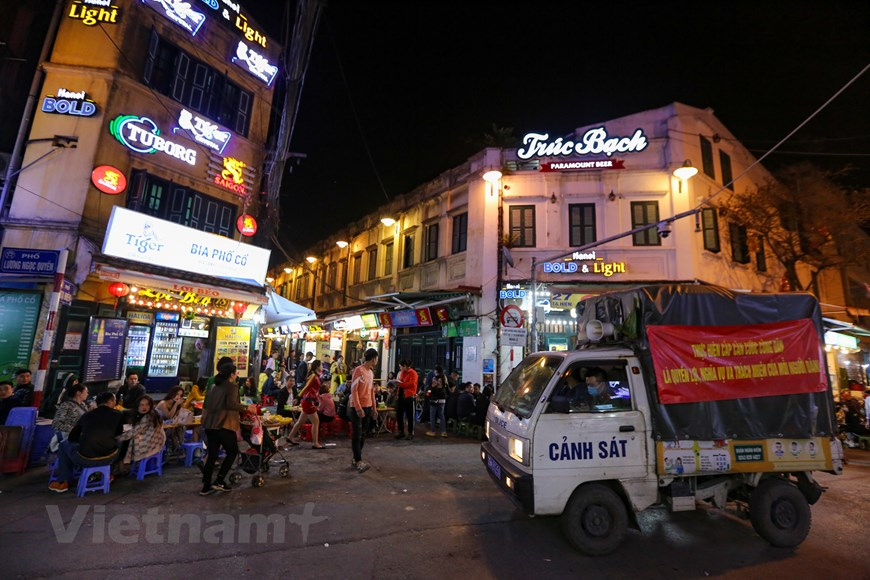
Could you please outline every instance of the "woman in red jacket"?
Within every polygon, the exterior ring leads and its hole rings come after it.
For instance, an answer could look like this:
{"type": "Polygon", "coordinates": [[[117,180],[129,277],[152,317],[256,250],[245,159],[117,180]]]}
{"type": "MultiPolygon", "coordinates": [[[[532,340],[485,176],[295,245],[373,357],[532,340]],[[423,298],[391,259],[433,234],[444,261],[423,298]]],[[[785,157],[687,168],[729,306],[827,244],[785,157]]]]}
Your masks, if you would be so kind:
{"type": "Polygon", "coordinates": [[[304,423],[309,422],[313,425],[311,429],[313,443],[312,448],[317,449],[324,449],[325,447],[319,443],[319,428],[320,420],[317,412],[319,401],[319,393],[321,385],[321,377],[323,370],[321,361],[316,359],[311,361],[308,374],[303,389],[300,394],[302,411],[300,416],[287,438],[288,442],[292,445],[300,445],[294,438],[304,423]]]}
{"type": "Polygon", "coordinates": [[[405,421],[407,418],[407,439],[413,439],[414,433],[414,423],[416,396],[418,385],[418,375],[412,366],[412,362],[408,359],[404,359],[399,362],[400,370],[396,381],[397,385],[397,417],[399,433],[396,435],[396,439],[406,439],[405,421]]]}

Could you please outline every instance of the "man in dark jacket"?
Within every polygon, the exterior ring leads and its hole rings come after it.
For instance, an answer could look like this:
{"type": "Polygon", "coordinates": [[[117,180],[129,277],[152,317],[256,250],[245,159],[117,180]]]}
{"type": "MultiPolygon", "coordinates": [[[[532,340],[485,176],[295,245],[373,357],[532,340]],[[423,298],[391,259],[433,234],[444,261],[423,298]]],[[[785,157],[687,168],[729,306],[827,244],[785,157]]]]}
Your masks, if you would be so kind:
{"type": "Polygon", "coordinates": [[[461,421],[468,421],[473,422],[475,421],[474,417],[476,412],[476,403],[472,393],[473,389],[472,383],[468,382],[463,385],[464,389],[460,393],[458,397],[457,410],[457,418],[461,421]]]}
{"type": "Polygon", "coordinates": [[[13,396],[19,401],[19,406],[31,406],[33,400],[34,386],[31,382],[32,372],[28,369],[21,368],[15,372],[15,377],[16,383],[13,396]]]}
{"type": "Polygon", "coordinates": [[[309,364],[314,356],[312,352],[307,352],[302,360],[301,359],[295,370],[295,374],[296,388],[294,394],[294,399],[298,398],[300,392],[304,386],[309,372],[309,364]]]}
{"type": "Polygon", "coordinates": [[[137,372],[130,372],[127,376],[124,385],[121,386],[117,394],[118,399],[122,404],[125,409],[135,409],[138,403],[138,399],[142,396],[146,394],[144,387],[139,382],[139,378],[137,372]]]}
{"type": "Polygon", "coordinates": [[[89,467],[111,465],[119,457],[119,446],[116,437],[123,432],[124,415],[115,409],[115,396],[110,392],[102,392],[96,398],[97,408],[84,414],[75,425],[67,439],[61,443],[58,454],[58,480],[49,484],[49,489],[59,493],[68,491],[74,466],[89,467]]]}

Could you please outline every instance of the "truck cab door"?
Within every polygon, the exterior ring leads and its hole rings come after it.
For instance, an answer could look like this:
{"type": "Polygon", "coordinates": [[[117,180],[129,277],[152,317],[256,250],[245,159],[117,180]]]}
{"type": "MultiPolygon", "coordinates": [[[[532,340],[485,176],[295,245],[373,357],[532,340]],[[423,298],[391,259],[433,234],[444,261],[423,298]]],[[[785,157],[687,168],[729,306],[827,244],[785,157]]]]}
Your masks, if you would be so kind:
{"type": "Polygon", "coordinates": [[[642,479],[648,476],[648,450],[649,428],[645,415],[637,408],[632,386],[626,371],[626,360],[576,361],[570,364],[556,383],[547,400],[547,407],[539,417],[535,428],[532,459],[535,476],[535,511],[539,514],[560,514],[576,486],[589,481],[642,479]],[[599,383],[598,390],[606,393],[592,395],[587,379],[591,372],[603,377],[604,386],[599,383]]]}

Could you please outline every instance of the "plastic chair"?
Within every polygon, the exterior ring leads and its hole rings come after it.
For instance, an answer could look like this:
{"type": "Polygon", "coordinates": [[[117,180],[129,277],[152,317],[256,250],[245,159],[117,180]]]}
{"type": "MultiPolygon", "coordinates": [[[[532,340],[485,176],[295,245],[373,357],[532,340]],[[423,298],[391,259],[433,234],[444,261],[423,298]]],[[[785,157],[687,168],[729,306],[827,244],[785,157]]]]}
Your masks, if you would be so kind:
{"type": "Polygon", "coordinates": [[[111,466],[106,465],[104,466],[88,467],[84,468],[78,482],[77,491],[77,497],[83,497],[88,491],[98,491],[102,490],[105,495],[110,492],[111,466]],[[93,482],[89,481],[92,475],[99,475],[93,482]]]}
{"type": "Polygon", "coordinates": [[[131,474],[135,474],[137,480],[143,480],[147,475],[156,474],[162,478],[163,458],[164,452],[162,449],[161,451],[151,456],[145,458],[134,463],[131,469],[131,474]]]}
{"type": "Polygon", "coordinates": [[[307,441],[312,441],[312,423],[306,423],[300,427],[299,434],[300,439],[307,441]]]}
{"type": "Polygon", "coordinates": [[[22,431],[18,453],[15,457],[9,458],[0,458],[0,473],[14,472],[19,476],[23,474],[29,461],[30,451],[34,436],[37,416],[37,409],[33,407],[18,407],[10,410],[5,426],[8,427],[21,427],[22,431]]]}
{"type": "Polygon", "coordinates": [[[202,442],[188,442],[181,445],[185,452],[184,465],[186,467],[191,467],[195,458],[196,458],[198,451],[200,460],[204,459],[205,453],[205,448],[202,442]]]}

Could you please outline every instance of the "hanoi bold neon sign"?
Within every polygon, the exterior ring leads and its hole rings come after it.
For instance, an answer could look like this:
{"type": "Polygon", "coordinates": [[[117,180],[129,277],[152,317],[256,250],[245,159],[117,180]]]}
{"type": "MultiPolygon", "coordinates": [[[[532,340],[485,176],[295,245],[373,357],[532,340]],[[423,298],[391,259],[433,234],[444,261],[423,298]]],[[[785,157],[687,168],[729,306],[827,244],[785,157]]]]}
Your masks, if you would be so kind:
{"type": "Polygon", "coordinates": [[[631,137],[610,137],[603,126],[587,130],[578,142],[568,141],[560,137],[550,142],[548,133],[529,133],[525,135],[522,142],[525,147],[518,149],[517,156],[521,159],[529,159],[533,157],[543,157],[604,154],[609,157],[614,153],[639,152],[645,149],[648,145],[648,141],[642,129],[637,128],[631,137]]]}
{"type": "Polygon", "coordinates": [[[56,95],[49,95],[44,98],[41,110],[46,113],[50,113],[89,117],[94,115],[96,111],[96,105],[92,100],[87,98],[87,94],[83,91],[77,92],[72,92],[63,88],[59,88],[56,95]]]}
{"type": "Polygon", "coordinates": [[[111,135],[128,148],[138,153],[153,154],[158,151],[192,165],[196,165],[196,150],[188,148],[176,143],[167,140],[160,136],[160,131],[155,122],[149,118],[130,115],[120,115],[110,122],[109,127],[111,135]]]}

